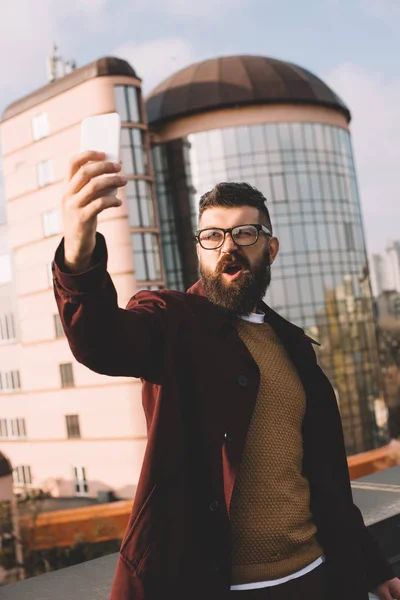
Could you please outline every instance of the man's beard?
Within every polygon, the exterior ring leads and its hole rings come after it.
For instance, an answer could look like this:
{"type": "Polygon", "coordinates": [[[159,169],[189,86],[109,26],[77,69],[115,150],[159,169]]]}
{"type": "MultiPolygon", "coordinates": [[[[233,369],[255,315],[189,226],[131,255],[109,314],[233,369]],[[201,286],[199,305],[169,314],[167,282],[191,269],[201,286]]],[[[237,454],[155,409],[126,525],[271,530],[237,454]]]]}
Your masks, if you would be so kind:
{"type": "Polygon", "coordinates": [[[236,316],[247,315],[252,312],[263,298],[270,283],[271,277],[270,257],[269,250],[266,251],[261,260],[252,268],[246,257],[235,253],[226,256],[220,260],[214,272],[210,273],[200,262],[199,266],[202,284],[206,295],[209,300],[226,311],[236,316]],[[223,273],[227,265],[234,262],[239,262],[247,270],[242,270],[239,276],[236,280],[229,282],[224,280],[223,273]]]}

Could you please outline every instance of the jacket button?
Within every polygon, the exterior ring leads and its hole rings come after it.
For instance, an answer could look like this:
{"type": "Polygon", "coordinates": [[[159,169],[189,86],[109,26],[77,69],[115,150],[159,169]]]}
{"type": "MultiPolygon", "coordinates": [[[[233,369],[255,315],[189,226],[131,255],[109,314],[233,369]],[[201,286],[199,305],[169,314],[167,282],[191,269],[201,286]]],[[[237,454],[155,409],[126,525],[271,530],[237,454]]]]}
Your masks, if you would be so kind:
{"type": "Polygon", "coordinates": [[[232,443],[233,441],[233,437],[231,436],[227,433],[225,433],[224,436],[225,442],[228,443],[232,443]]]}
{"type": "Polygon", "coordinates": [[[212,560],[209,565],[209,572],[214,573],[218,573],[221,569],[221,564],[216,560],[212,560]]]}
{"type": "Polygon", "coordinates": [[[237,380],[238,384],[243,387],[246,387],[248,383],[248,379],[247,376],[243,375],[239,375],[238,379],[237,380]]]}
{"type": "Polygon", "coordinates": [[[217,500],[213,500],[210,504],[209,507],[212,512],[214,512],[219,509],[219,504],[217,500]]]}

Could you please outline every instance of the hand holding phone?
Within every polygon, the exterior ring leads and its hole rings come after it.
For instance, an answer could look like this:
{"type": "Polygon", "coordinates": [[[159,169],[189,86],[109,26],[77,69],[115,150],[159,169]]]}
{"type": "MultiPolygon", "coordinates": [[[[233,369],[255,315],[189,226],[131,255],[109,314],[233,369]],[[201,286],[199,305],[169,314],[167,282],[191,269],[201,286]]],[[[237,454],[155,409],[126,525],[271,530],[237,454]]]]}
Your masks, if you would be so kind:
{"type": "Polygon", "coordinates": [[[100,213],[108,208],[121,206],[121,200],[115,197],[118,188],[126,185],[127,180],[119,174],[121,167],[119,160],[120,136],[120,117],[116,112],[87,118],[83,120],[81,128],[81,153],[71,160],[63,202],[64,244],[64,260],[65,266],[71,273],[79,273],[85,271],[90,266],[96,242],[97,218],[100,213]]]}
{"type": "Polygon", "coordinates": [[[121,206],[121,201],[115,195],[118,188],[126,185],[127,180],[120,175],[121,165],[119,161],[120,133],[120,116],[116,113],[89,117],[82,122],[81,133],[81,153],[71,160],[66,183],[66,189],[63,198],[64,256],[65,267],[72,273],[84,272],[90,266],[96,242],[97,218],[100,213],[109,208],[121,206]]]}

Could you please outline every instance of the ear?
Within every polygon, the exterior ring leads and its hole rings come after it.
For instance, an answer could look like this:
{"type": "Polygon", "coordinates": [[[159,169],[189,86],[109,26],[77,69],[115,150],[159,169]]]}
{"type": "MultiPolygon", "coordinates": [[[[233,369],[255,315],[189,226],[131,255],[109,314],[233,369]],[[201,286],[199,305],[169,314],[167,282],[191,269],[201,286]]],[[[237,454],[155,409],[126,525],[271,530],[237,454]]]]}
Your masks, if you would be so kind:
{"type": "Polygon", "coordinates": [[[278,238],[274,237],[271,237],[269,241],[270,261],[271,265],[274,261],[279,251],[279,242],[278,238]]]}
{"type": "Polygon", "coordinates": [[[200,260],[200,245],[197,241],[196,243],[196,250],[198,259],[200,260]]]}

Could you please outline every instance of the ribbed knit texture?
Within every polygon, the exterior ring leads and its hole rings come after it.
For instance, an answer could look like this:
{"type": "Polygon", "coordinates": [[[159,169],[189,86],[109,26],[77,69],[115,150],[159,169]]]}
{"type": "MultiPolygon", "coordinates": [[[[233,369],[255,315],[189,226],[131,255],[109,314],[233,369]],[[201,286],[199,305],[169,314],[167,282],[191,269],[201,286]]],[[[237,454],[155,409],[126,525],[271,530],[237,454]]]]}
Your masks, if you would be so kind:
{"type": "Polygon", "coordinates": [[[315,537],[316,532],[309,506],[310,494],[308,480],[301,474],[303,453],[301,427],[306,405],[304,389],[298,374],[277,335],[267,323],[252,323],[240,319],[237,324],[237,330],[259,367],[261,377],[257,401],[248,432],[240,469],[233,492],[231,504],[231,525],[233,540],[233,567],[231,585],[241,584],[285,577],[303,568],[322,555],[323,551],[315,537]]]}

